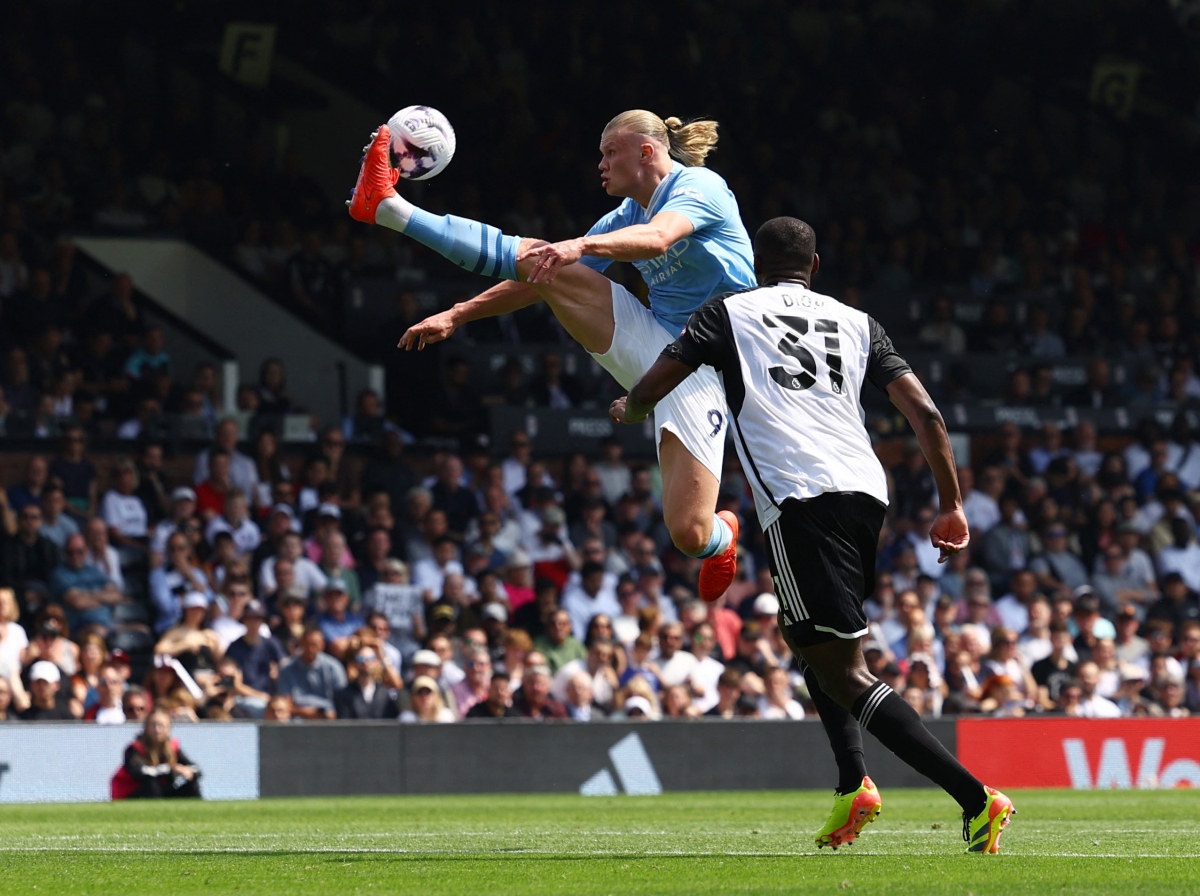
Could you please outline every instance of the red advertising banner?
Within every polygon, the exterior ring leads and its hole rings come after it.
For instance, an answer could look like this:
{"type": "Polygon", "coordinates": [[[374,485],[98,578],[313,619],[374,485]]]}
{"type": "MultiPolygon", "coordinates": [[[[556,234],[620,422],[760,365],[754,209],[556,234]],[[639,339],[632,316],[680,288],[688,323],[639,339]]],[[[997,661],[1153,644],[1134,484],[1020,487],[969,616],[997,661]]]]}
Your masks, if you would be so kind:
{"type": "Polygon", "coordinates": [[[1047,719],[963,719],[956,724],[957,757],[977,777],[993,787],[1052,787],[1087,789],[1200,787],[1200,718],[1098,720],[1055,718],[1047,719]]]}

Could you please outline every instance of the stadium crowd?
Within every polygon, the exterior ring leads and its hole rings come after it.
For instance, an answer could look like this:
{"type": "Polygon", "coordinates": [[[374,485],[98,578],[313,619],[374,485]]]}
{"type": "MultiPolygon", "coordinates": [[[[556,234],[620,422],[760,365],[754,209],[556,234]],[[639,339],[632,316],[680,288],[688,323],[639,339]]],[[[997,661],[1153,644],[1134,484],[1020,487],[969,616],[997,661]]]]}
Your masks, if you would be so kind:
{"type": "MultiPolygon", "coordinates": [[[[0,716],[119,721],[161,706],[178,718],[393,718],[434,721],[495,717],[590,720],[606,716],[803,718],[805,687],[776,623],[777,603],[742,472],[730,461],[720,503],[743,518],[739,578],[719,602],[707,605],[695,597],[699,562],[675,552],[661,522],[655,467],[626,463],[615,440],[597,462],[575,454],[560,464],[532,457],[529,436],[516,432],[502,461],[484,451],[435,453],[424,465],[409,462],[399,432],[390,429],[376,455],[351,457],[342,430],[330,427],[301,466],[264,466],[241,452],[233,422],[223,422],[186,482],[162,473],[160,444],[146,443],[138,461],[120,458],[103,488],[79,427],[69,428],[56,457],[29,456],[23,477],[1,493],[6,534],[0,545],[0,716]]],[[[1138,442],[1102,454],[1087,423],[1066,438],[1052,425],[1028,441],[1014,424],[1003,427],[996,449],[960,471],[972,547],[942,566],[927,537],[937,506],[932,477],[915,445],[890,472],[892,504],[882,543],[865,653],[872,670],[927,716],[945,713],[1181,716],[1200,709],[1199,449],[1185,428],[1164,436],[1149,419],[1138,442]]]]}

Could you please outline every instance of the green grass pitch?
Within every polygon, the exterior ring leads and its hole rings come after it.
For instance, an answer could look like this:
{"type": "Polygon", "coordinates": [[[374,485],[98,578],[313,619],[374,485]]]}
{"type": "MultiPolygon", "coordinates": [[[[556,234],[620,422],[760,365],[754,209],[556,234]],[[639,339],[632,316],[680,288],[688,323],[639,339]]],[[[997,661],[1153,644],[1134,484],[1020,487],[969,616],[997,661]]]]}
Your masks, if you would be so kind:
{"type": "Polygon", "coordinates": [[[890,894],[1200,894],[1200,796],[1194,791],[1012,792],[1019,814],[1004,836],[1001,856],[965,856],[957,807],[941,791],[884,791],[884,812],[856,844],[835,852],[813,849],[810,838],[829,808],[830,794],[811,792],[701,793],[649,797],[505,796],[294,799],[241,803],[141,803],[0,807],[0,893],[43,894],[321,894],[377,893],[578,896],[597,894],[885,893],[890,894]]]}

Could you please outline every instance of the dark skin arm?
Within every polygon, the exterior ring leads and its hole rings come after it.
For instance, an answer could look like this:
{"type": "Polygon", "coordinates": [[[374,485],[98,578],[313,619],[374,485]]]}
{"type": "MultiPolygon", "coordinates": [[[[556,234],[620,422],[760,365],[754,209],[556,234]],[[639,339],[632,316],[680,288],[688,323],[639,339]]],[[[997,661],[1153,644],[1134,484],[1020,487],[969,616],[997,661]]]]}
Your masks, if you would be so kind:
{"type": "Polygon", "coordinates": [[[610,417],[617,423],[639,423],[646,419],[656,404],[694,372],[692,368],[675,359],[660,355],[654,364],[634,385],[627,396],[615,400],[611,405],[609,411],[610,417]]]}
{"type": "Polygon", "coordinates": [[[932,544],[941,550],[940,562],[944,562],[953,554],[965,549],[969,542],[969,531],[962,505],[955,462],[944,421],[936,406],[916,375],[908,373],[891,382],[887,387],[888,397],[910,423],[935,479],[940,503],[940,512],[931,529],[930,536],[932,544]]]}

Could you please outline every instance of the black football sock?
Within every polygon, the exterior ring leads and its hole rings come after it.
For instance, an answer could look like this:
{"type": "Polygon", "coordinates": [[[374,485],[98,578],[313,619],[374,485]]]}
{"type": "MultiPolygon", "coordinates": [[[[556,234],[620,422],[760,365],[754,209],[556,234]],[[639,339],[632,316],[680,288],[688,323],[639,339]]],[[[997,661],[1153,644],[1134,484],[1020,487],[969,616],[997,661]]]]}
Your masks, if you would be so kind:
{"type": "Polygon", "coordinates": [[[851,712],[860,724],[908,765],[940,786],[958,802],[965,812],[973,816],[981,812],[986,802],[984,787],[927,729],[914,709],[882,681],[878,681],[855,700],[851,712]]]}
{"type": "Polygon", "coordinates": [[[805,664],[804,677],[813,703],[817,710],[833,751],[839,774],[838,792],[842,794],[851,793],[858,789],[867,773],[864,760],[861,728],[850,712],[834,701],[821,689],[815,673],[805,664]]]}

